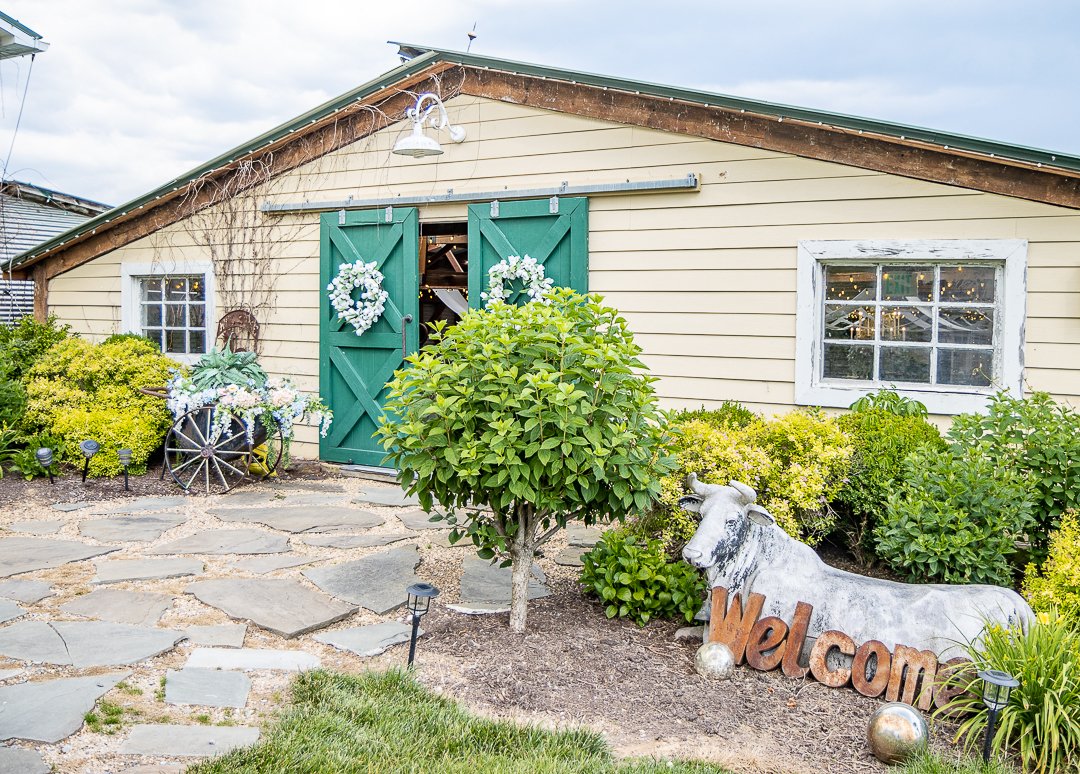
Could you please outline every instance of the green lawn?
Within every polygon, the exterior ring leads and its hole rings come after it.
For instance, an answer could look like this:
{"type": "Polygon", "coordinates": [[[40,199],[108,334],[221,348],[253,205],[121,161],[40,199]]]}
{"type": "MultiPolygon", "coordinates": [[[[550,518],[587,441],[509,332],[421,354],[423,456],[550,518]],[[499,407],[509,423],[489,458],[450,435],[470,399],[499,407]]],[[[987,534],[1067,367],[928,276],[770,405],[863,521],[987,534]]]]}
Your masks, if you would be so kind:
{"type": "Polygon", "coordinates": [[[964,757],[959,752],[947,757],[936,753],[927,753],[896,769],[897,774],[1016,774],[1016,769],[994,758],[988,764],[984,764],[981,757],[964,757]]]}
{"type": "Polygon", "coordinates": [[[617,761],[599,734],[584,730],[551,731],[473,716],[452,701],[429,692],[404,671],[350,675],[319,671],[300,674],[292,685],[293,700],[255,746],[233,752],[188,768],[189,774],[233,774],[261,772],[268,774],[330,774],[336,772],[464,773],[477,774],[524,772],[539,774],[644,774],[675,772],[681,774],[723,774],[724,770],[714,765],[697,762],[638,760],[617,761]]]}

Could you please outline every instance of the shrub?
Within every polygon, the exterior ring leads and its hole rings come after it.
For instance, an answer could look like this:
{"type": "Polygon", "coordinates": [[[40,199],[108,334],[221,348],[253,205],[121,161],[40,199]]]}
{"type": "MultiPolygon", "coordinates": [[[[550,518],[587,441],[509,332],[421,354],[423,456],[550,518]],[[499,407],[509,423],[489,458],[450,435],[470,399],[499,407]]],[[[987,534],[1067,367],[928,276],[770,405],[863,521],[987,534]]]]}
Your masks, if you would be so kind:
{"type": "Polygon", "coordinates": [[[876,530],[877,552],[898,572],[917,582],[938,580],[951,583],[986,583],[1011,586],[1012,574],[1008,559],[1016,550],[1015,541],[1024,534],[1032,520],[1030,494],[1021,475],[994,465],[980,447],[961,452],[940,450],[925,446],[904,460],[904,484],[890,496],[883,520],[876,530]]]}
{"type": "Polygon", "coordinates": [[[672,552],[693,534],[697,521],[677,505],[684,493],[684,481],[687,474],[694,472],[705,482],[725,484],[733,478],[758,490],[758,502],[766,507],[785,531],[813,545],[832,529],[835,516],[827,505],[842,484],[849,462],[851,447],[836,422],[814,411],[796,411],[771,420],[757,419],[742,427],[720,427],[697,418],[674,426],[677,471],[662,480],[659,509],[642,520],[641,528],[645,533],[662,538],[672,552]]]}
{"type": "Polygon", "coordinates": [[[654,618],[667,619],[681,617],[689,624],[702,605],[707,585],[704,576],[696,569],[682,561],[668,562],[661,541],[642,539],[618,529],[605,534],[592,550],[584,555],[580,581],[589,593],[598,597],[604,603],[607,618],[627,617],[642,627],[654,618]]]}
{"type": "Polygon", "coordinates": [[[692,421],[702,421],[716,428],[744,428],[760,418],[757,414],[736,401],[724,401],[718,409],[707,409],[685,410],[676,412],[673,419],[677,423],[681,424],[692,421]]]}
{"type": "Polygon", "coordinates": [[[1080,414],[1071,408],[1058,404],[1046,393],[1037,392],[1026,398],[1015,398],[1003,392],[992,397],[987,414],[963,414],[956,418],[946,437],[958,449],[983,444],[989,457],[997,467],[1012,469],[1025,477],[1034,489],[1035,521],[1029,536],[1034,560],[1039,564],[1046,558],[1049,534],[1057,527],[1063,512],[1069,509],[1080,509],[1080,414]]]}
{"type": "Polygon", "coordinates": [[[101,343],[106,344],[114,344],[118,342],[129,341],[133,340],[147,343],[151,345],[156,349],[160,351],[160,342],[138,334],[132,333],[117,333],[109,336],[101,343]]]}
{"type": "Polygon", "coordinates": [[[581,296],[568,289],[556,289],[547,303],[533,302],[516,307],[500,303],[467,313],[456,326],[433,325],[427,348],[407,359],[410,366],[398,371],[390,384],[384,422],[378,431],[390,462],[400,471],[399,480],[428,509],[436,501],[449,510],[447,520],[454,526],[453,539],[467,534],[484,558],[505,557],[513,564],[511,629],[524,632],[527,604],[527,582],[535,549],[574,518],[587,524],[622,519],[631,511],[649,508],[660,487],[656,478],[670,470],[652,384],[637,356],[640,352],[624,319],[597,296],[581,296]],[[483,504],[492,509],[462,517],[460,525],[454,509],[483,504]]]}
{"type": "Polygon", "coordinates": [[[870,393],[852,403],[849,408],[854,412],[861,412],[879,410],[898,416],[913,417],[926,417],[928,413],[925,405],[919,401],[902,396],[894,390],[882,389],[876,392],[870,393]]]}
{"type": "Polygon", "coordinates": [[[985,735],[988,712],[981,700],[981,680],[973,673],[978,670],[994,669],[1005,671],[1019,681],[999,715],[993,743],[996,748],[1016,748],[1025,771],[1051,772],[1067,770],[1080,754],[1080,633],[1066,618],[1055,613],[1043,613],[1024,631],[994,626],[988,627],[979,643],[967,647],[975,670],[957,670],[948,681],[968,690],[940,711],[973,713],[958,728],[956,739],[963,739],[970,750],[981,744],[985,735]]]}
{"type": "Polygon", "coordinates": [[[883,518],[888,495],[901,486],[904,459],[911,453],[925,446],[941,452],[947,447],[937,428],[918,415],[897,415],[880,407],[850,412],[838,419],[839,426],[851,440],[854,449],[847,477],[834,502],[839,513],[840,526],[854,555],[863,561],[874,551],[873,532],[883,518]]]}
{"type": "Polygon", "coordinates": [[[83,462],[76,445],[85,438],[93,438],[102,444],[102,451],[90,460],[91,475],[114,475],[122,470],[116,452],[120,447],[130,448],[134,454],[130,472],[137,474],[145,471],[148,458],[159,446],[172,420],[162,400],[139,393],[138,388],[160,386],[168,380],[170,369],[178,365],[159,352],[149,343],[131,339],[105,344],[94,345],[80,339],[70,338],[54,346],[29,372],[27,420],[29,425],[52,434],[61,440],[60,451],[63,459],[77,464],[83,462]]]}
{"type": "Polygon", "coordinates": [[[30,316],[25,316],[12,326],[0,326],[0,359],[6,366],[0,369],[6,371],[8,378],[16,380],[25,380],[26,375],[37,361],[54,345],[68,338],[71,334],[69,325],[57,325],[57,317],[49,316],[45,323],[40,323],[30,316]]]}
{"type": "Polygon", "coordinates": [[[1035,564],[1028,564],[1024,584],[1024,592],[1035,611],[1047,611],[1056,609],[1074,624],[1080,627],[1080,515],[1073,509],[1063,515],[1059,529],[1051,534],[1048,558],[1040,570],[1035,564]]]}

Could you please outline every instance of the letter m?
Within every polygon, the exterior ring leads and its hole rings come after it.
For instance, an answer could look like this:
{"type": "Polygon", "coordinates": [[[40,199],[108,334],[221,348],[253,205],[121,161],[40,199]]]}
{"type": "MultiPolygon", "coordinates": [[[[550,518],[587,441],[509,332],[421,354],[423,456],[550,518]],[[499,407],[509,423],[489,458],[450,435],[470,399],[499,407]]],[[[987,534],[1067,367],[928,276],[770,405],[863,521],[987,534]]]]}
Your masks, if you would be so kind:
{"type": "Polygon", "coordinates": [[[931,707],[938,663],[935,652],[927,650],[920,651],[906,645],[897,645],[894,651],[889,682],[886,691],[886,700],[891,701],[899,701],[916,706],[916,690],[921,676],[921,690],[918,695],[917,705],[919,709],[927,710],[931,707]],[[901,695],[901,683],[903,688],[901,695]]]}

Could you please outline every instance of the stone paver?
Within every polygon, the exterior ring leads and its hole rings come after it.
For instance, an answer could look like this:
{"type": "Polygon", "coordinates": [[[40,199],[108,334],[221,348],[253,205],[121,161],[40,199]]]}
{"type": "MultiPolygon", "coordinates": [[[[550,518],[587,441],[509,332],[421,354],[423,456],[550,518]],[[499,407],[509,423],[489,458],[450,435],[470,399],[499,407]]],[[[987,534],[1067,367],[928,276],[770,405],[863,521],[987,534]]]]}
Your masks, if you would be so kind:
{"type": "Polygon", "coordinates": [[[260,670],[283,671],[300,671],[320,668],[321,662],[319,658],[303,651],[293,650],[258,649],[243,648],[239,649],[207,648],[197,648],[192,651],[183,669],[198,668],[255,671],[260,670]]]}
{"type": "Polygon", "coordinates": [[[356,606],[343,603],[309,588],[298,581],[281,579],[216,579],[196,582],[188,586],[186,591],[205,603],[221,610],[233,618],[247,619],[268,630],[289,638],[327,626],[356,612],[356,606]]]}
{"type": "Polygon", "coordinates": [[[211,554],[215,555],[234,554],[262,554],[281,553],[288,550],[288,539],[282,536],[251,529],[222,529],[203,531],[190,536],[178,539],[149,550],[144,553],[157,555],[186,554],[211,554]]]}
{"type": "Polygon", "coordinates": [[[185,633],[189,641],[194,645],[236,648],[242,647],[246,634],[247,628],[246,624],[219,624],[221,625],[191,626],[186,628],[185,633]]]}
{"type": "Polygon", "coordinates": [[[579,523],[573,523],[566,526],[567,543],[572,547],[579,547],[587,549],[592,548],[603,535],[603,529],[596,527],[588,527],[579,523]]]}
{"type": "Polygon", "coordinates": [[[222,754],[237,748],[251,745],[259,740],[259,728],[240,726],[229,727],[211,726],[192,726],[157,724],[142,724],[133,727],[127,739],[120,747],[120,754],[187,757],[192,756],[213,756],[222,754]]]}
{"type": "Polygon", "coordinates": [[[568,546],[560,551],[553,557],[553,561],[558,565],[572,567],[582,567],[583,563],[581,559],[581,555],[589,550],[579,546],[568,546]]]}
{"type": "Polygon", "coordinates": [[[171,595],[119,589],[97,589],[88,594],[80,596],[69,602],[61,605],[60,609],[66,613],[117,623],[153,626],[167,609],[172,605],[173,599],[171,595]]]}
{"type": "Polygon", "coordinates": [[[244,708],[251,688],[251,680],[244,673],[212,669],[191,668],[180,670],[168,670],[166,675],[165,692],[165,703],[176,704],[223,707],[244,708]]]}
{"type": "Polygon", "coordinates": [[[419,499],[414,496],[406,496],[403,489],[387,487],[385,488],[372,487],[362,490],[352,502],[401,507],[415,507],[420,505],[419,499]]]}
{"type": "Polygon", "coordinates": [[[210,509],[208,513],[224,518],[219,512],[234,508],[270,505],[314,507],[328,505],[339,505],[344,506],[347,502],[343,493],[322,493],[287,490],[278,491],[242,492],[225,496],[217,502],[217,507],[210,509]]]}
{"type": "Polygon", "coordinates": [[[445,520],[431,521],[432,514],[419,510],[410,510],[394,514],[407,528],[414,530],[447,530],[451,528],[445,520]]]}
{"type": "Polygon", "coordinates": [[[25,614],[25,610],[13,601],[5,598],[0,600],[0,623],[4,623],[8,621],[13,620],[25,614]]]}
{"type": "Polygon", "coordinates": [[[0,596],[27,604],[33,604],[53,594],[53,588],[47,583],[42,581],[23,579],[16,579],[0,582],[0,596]]]}
{"type": "MultiPolygon", "coordinates": [[[[511,585],[512,568],[501,568],[477,557],[469,557],[463,561],[460,588],[460,602],[447,606],[459,612],[474,613],[504,612],[510,609],[511,585]]],[[[529,600],[549,596],[550,592],[543,584],[543,573],[537,565],[533,565],[529,588],[529,600]]]]}
{"type": "Polygon", "coordinates": [[[65,678],[0,687],[0,740],[15,739],[53,743],[58,742],[82,728],[84,715],[91,709],[99,698],[128,676],[129,673],[113,673],[89,677],[65,678]]]}
{"type": "Polygon", "coordinates": [[[286,494],[310,492],[344,492],[346,487],[342,484],[324,480],[313,480],[280,482],[276,480],[271,480],[264,483],[272,490],[279,491],[286,494]]]}
{"type": "Polygon", "coordinates": [[[91,507],[92,503],[84,501],[77,502],[67,502],[52,504],[51,509],[53,510],[66,513],[86,509],[91,507]]]}
{"type": "Polygon", "coordinates": [[[67,621],[63,622],[23,621],[0,628],[0,654],[17,660],[73,666],[79,668],[132,664],[155,656],[172,649],[185,635],[178,631],[96,621],[67,621]]]}
{"type": "Polygon", "coordinates": [[[287,554],[283,555],[276,555],[260,556],[239,560],[229,563],[236,569],[257,574],[264,574],[278,570],[307,564],[317,561],[316,557],[301,556],[294,554],[287,554]]]}
{"type": "MultiPolygon", "coordinates": [[[[371,657],[379,655],[394,645],[409,642],[411,635],[411,625],[398,622],[384,622],[375,624],[348,629],[338,630],[314,635],[314,639],[339,649],[349,651],[363,657],[371,657]]],[[[422,628],[418,633],[418,637],[424,634],[422,628]]]]}
{"type": "Polygon", "coordinates": [[[385,520],[381,516],[355,508],[326,506],[317,507],[297,506],[292,507],[234,508],[217,508],[208,510],[209,514],[228,522],[259,523],[278,530],[294,533],[318,533],[351,531],[382,525],[385,520]]]}
{"type": "Polygon", "coordinates": [[[13,537],[0,539],[0,577],[8,577],[27,572],[57,567],[70,562],[80,561],[120,550],[116,547],[106,546],[95,546],[76,541],[35,538],[29,537],[13,537]]]}
{"type": "Polygon", "coordinates": [[[63,526],[65,522],[61,520],[30,520],[11,523],[8,527],[11,531],[36,535],[47,535],[57,533],[63,526]]]}
{"type": "Polygon", "coordinates": [[[171,497],[145,497],[128,500],[122,503],[114,505],[107,504],[96,507],[91,511],[91,515],[120,514],[139,514],[178,508],[191,502],[188,498],[181,496],[171,497]]]}
{"type": "Polygon", "coordinates": [[[316,535],[306,535],[300,538],[305,544],[320,547],[326,547],[342,549],[348,549],[383,546],[412,537],[407,534],[381,534],[359,535],[333,534],[320,534],[316,535]]]}
{"type": "Polygon", "coordinates": [[[205,564],[199,560],[187,558],[158,558],[156,559],[110,560],[95,562],[97,573],[90,583],[97,585],[128,581],[167,579],[202,574],[205,564]]]}
{"type": "Polygon", "coordinates": [[[0,747],[0,774],[48,774],[52,771],[52,767],[45,763],[38,752],[32,749],[13,747],[0,747]]]}
{"type": "Polygon", "coordinates": [[[381,552],[349,562],[307,570],[302,573],[327,593],[380,614],[385,614],[406,603],[406,588],[420,579],[413,573],[419,562],[419,555],[415,544],[381,552]]]}
{"type": "Polygon", "coordinates": [[[104,542],[147,542],[155,540],[167,531],[184,523],[186,519],[182,517],[163,515],[143,516],[131,515],[112,518],[84,521],[79,526],[79,530],[82,535],[104,542]]]}

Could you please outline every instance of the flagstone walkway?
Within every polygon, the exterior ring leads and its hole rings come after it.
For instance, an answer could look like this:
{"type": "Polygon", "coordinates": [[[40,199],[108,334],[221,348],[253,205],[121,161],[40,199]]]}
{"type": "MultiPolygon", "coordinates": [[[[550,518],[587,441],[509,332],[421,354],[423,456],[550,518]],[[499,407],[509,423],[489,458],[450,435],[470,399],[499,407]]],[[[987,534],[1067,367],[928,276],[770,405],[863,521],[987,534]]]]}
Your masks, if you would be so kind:
{"type": "MultiPolygon", "coordinates": [[[[410,627],[403,611],[406,586],[423,579],[443,588],[438,603],[463,613],[502,611],[509,607],[509,573],[478,560],[465,542],[452,549],[445,531],[397,488],[356,478],[255,485],[221,497],[145,497],[86,503],[27,502],[0,513],[0,579],[0,631],[0,772],[173,772],[193,760],[254,742],[274,710],[285,702],[291,673],[320,666],[351,671],[403,662],[410,627]]],[[[572,564],[597,534],[576,530],[557,561],[572,564]]],[[[543,572],[536,566],[529,596],[547,596],[543,572]]]]}

